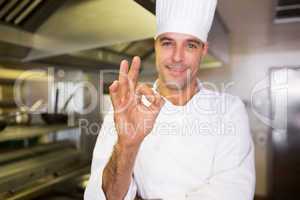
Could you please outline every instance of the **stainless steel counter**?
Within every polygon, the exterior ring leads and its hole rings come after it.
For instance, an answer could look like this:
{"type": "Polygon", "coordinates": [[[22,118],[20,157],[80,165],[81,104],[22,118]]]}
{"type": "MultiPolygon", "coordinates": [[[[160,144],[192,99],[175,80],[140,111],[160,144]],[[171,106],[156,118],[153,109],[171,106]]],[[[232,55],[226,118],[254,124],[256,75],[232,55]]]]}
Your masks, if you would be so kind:
{"type": "Polygon", "coordinates": [[[76,180],[81,180],[80,177],[88,174],[90,169],[89,163],[77,149],[69,141],[62,141],[64,142],[35,146],[37,147],[6,153],[0,156],[0,199],[20,200],[31,199],[47,192],[56,187],[64,187],[64,183],[73,179],[76,180]]]}

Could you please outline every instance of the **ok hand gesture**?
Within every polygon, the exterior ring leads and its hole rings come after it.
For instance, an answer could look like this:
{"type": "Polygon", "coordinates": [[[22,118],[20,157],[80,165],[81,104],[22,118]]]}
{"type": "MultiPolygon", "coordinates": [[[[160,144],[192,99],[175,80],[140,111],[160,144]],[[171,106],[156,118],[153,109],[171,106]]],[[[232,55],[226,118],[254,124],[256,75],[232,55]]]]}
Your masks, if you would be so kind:
{"type": "Polygon", "coordinates": [[[109,90],[114,110],[114,120],[116,128],[118,135],[118,142],[127,146],[138,146],[143,140],[151,131],[158,115],[164,103],[163,98],[159,94],[154,92],[149,86],[141,84],[138,85],[139,70],[140,68],[141,62],[140,58],[136,56],[133,59],[129,70],[129,63],[125,60],[121,61],[120,67],[119,78],[113,82],[109,88],[109,90]],[[143,94],[151,104],[147,106],[142,102],[141,97],[143,94]]]}

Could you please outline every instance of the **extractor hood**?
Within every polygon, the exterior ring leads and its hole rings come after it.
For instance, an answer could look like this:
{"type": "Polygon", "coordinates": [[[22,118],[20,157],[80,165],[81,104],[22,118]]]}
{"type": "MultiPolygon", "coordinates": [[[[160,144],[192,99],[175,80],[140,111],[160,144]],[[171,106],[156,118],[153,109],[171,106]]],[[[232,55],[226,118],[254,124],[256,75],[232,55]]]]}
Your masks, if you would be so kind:
{"type": "Polygon", "coordinates": [[[275,24],[286,23],[291,23],[300,22],[300,0],[277,0],[276,3],[275,9],[274,20],[273,20],[275,24]]]}
{"type": "Polygon", "coordinates": [[[25,59],[27,61],[40,59],[89,49],[97,48],[123,42],[139,40],[152,37],[155,32],[155,16],[139,4],[132,0],[91,0],[79,1],[69,0],[59,9],[37,30],[36,34],[48,39],[47,43],[42,44],[45,41],[35,40],[33,41],[35,46],[41,46],[46,47],[41,51],[35,50],[31,51],[25,59]]]}
{"type": "MultiPolygon", "coordinates": [[[[47,63],[54,66],[66,66],[86,69],[87,68],[91,69],[95,67],[104,68],[118,67],[119,60],[126,58],[130,59],[133,55],[138,55],[150,65],[154,65],[154,56],[153,37],[155,33],[156,22],[155,21],[155,1],[151,0],[86,0],[82,1],[64,0],[50,16],[39,26],[35,26],[35,32],[26,30],[21,24],[17,27],[10,24],[0,24],[0,57],[15,58],[11,53],[18,52],[16,58],[24,62],[47,63]],[[8,49],[6,44],[11,44],[8,49]]],[[[223,66],[229,62],[229,33],[217,11],[208,40],[209,44],[209,54],[203,61],[200,68],[213,68],[223,66]]],[[[32,11],[32,16],[36,15],[43,7],[38,7],[32,11]]],[[[33,24],[30,17],[23,21],[33,24]]],[[[4,16],[8,17],[10,12],[4,16]]],[[[41,6],[45,3],[40,3],[41,6]]]]}

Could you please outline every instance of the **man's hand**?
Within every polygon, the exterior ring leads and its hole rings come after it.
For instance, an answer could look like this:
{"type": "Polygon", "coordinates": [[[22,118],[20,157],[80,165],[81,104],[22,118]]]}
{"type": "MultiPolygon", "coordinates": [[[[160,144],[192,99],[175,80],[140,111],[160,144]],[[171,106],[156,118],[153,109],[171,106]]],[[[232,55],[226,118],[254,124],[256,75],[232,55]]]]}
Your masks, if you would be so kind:
{"type": "Polygon", "coordinates": [[[133,171],[134,163],[141,143],[145,137],[149,134],[152,129],[158,114],[164,102],[161,96],[157,94],[149,87],[145,85],[141,85],[137,86],[139,71],[141,62],[139,57],[134,57],[130,69],[127,61],[122,61],[120,67],[119,79],[113,82],[109,89],[114,109],[114,120],[118,136],[118,140],[110,159],[103,172],[102,188],[107,199],[114,200],[118,200],[124,198],[128,190],[133,171]],[[141,95],[144,95],[150,101],[151,105],[146,107],[141,100],[141,95]]]}
{"type": "Polygon", "coordinates": [[[111,97],[114,110],[114,120],[118,135],[118,144],[124,145],[128,147],[133,146],[139,146],[145,137],[150,133],[152,129],[158,114],[160,110],[164,103],[163,98],[159,94],[154,92],[151,88],[146,85],[137,85],[139,75],[139,71],[141,63],[140,58],[136,56],[133,59],[129,70],[129,63],[125,60],[121,61],[119,76],[118,80],[114,81],[109,88],[110,95],[111,97]],[[150,106],[145,106],[141,100],[143,94],[151,104],[150,106]]]}

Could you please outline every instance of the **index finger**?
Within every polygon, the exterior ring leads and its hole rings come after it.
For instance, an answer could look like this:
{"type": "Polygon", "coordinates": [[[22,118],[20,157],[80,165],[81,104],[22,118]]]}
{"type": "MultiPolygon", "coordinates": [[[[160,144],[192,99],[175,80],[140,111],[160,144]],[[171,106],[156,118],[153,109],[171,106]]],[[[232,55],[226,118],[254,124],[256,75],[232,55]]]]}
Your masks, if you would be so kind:
{"type": "Polygon", "coordinates": [[[122,97],[126,97],[126,95],[128,91],[128,62],[126,60],[122,60],[120,66],[119,77],[118,82],[119,80],[120,94],[122,97]]]}
{"type": "Polygon", "coordinates": [[[133,87],[135,90],[139,76],[139,72],[141,63],[141,61],[140,57],[136,56],[135,56],[132,61],[130,69],[128,73],[128,77],[130,82],[130,85],[131,83],[133,87]]]}

